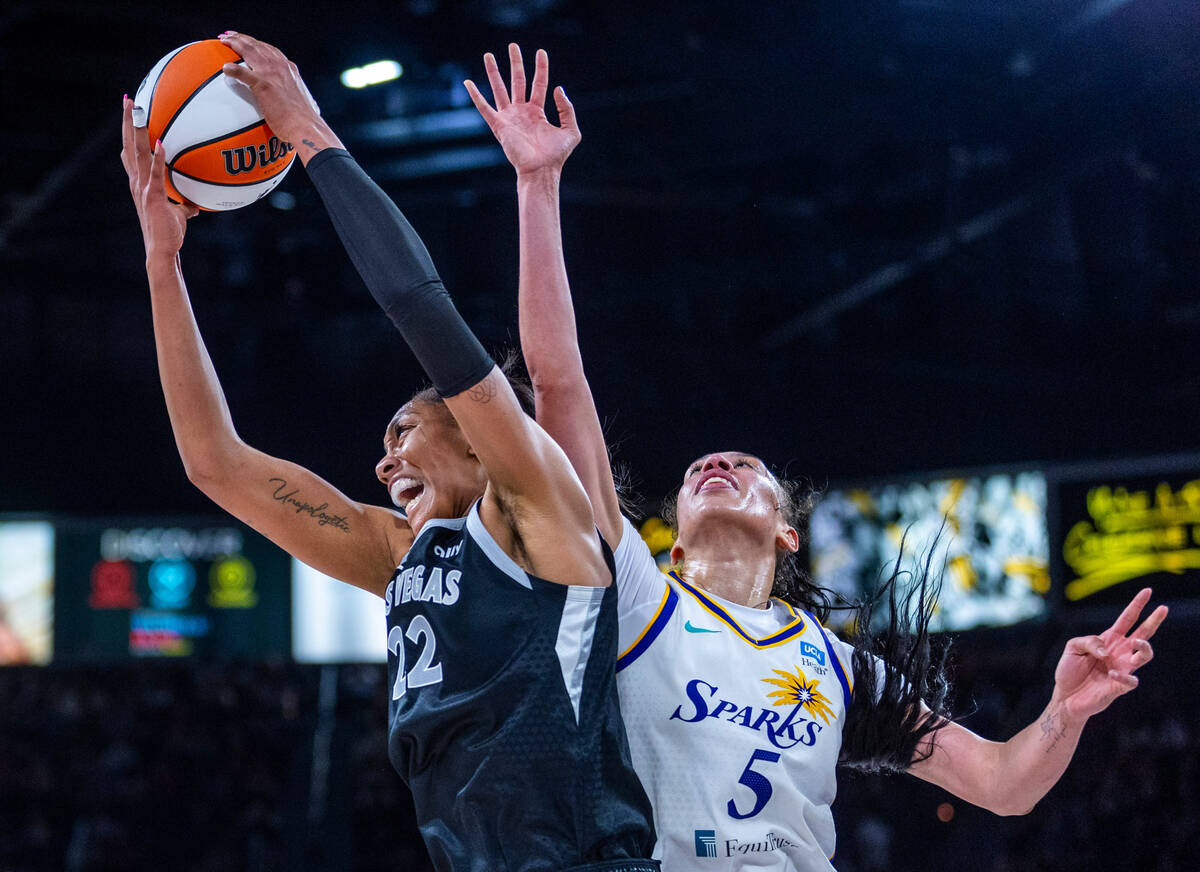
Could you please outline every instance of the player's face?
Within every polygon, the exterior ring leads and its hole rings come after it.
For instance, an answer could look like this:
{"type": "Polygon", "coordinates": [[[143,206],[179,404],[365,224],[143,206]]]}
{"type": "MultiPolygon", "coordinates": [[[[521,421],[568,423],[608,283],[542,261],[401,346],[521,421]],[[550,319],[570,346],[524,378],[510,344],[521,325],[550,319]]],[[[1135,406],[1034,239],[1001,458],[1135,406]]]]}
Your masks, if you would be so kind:
{"type": "Polygon", "coordinates": [[[734,524],[753,532],[761,533],[764,543],[776,543],[779,535],[790,529],[782,510],[779,485],[764,463],[755,456],[739,452],[725,451],[710,454],[696,460],[687,469],[677,498],[677,518],[680,542],[686,546],[691,537],[702,535],[706,526],[714,524],[734,524]]]}
{"type": "Polygon", "coordinates": [[[472,503],[484,493],[486,475],[464,436],[444,404],[413,400],[402,407],[389,426],[384,438],[385,455],[376,466],[377,477],[387,488],[393,503],[405,510],[411,527],[416,533],[428,518],[456,518],[466,515],[472,503]]]}

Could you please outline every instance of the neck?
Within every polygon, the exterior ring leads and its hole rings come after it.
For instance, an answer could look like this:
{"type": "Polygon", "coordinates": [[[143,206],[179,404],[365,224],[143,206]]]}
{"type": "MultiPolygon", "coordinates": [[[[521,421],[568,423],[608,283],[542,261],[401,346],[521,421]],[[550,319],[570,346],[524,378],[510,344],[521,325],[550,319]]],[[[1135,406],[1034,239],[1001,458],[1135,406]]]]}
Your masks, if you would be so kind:
{"type": "Polygon", "coordinates": [[[731,602],[758,608],[768,608],[774,581],[776,558],[773,542],[765,550],[758,541],[750,541],[747,535],[727,529],[718,534],[696,537],[698,541],[690,546],[679,543],[682,554],[679,575],[687,582],[731,602]]]}

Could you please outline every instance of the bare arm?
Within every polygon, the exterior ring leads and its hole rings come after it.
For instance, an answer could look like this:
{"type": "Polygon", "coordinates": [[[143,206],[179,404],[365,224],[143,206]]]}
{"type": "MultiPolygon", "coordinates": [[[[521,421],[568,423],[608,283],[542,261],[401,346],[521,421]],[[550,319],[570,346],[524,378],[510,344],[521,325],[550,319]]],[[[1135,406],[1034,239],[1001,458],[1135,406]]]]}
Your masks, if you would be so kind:
{"type": "Polygon", "coordinates": [[[133,129],[130,101],[124,103],[122,156],[143,230],[159,371],[176,444],[190,480],[218,504],[299,559],[332,576],[380,594],[411,541],[411,532],[400,516],[385,509],[357,504],[314,474],[293,463],[273,458],[245,444],[236,433],[220,384],[194,318],[178,258],[188,220],[196,211],[168,202],[163,185],[164,158],[161,147],[152,157],[143,131],[133,129]]]}
{"type": "Polygon", "coordinates": [[[999,814],[1027,814],[1061,777],[1072,757],[1086,721],[1123,694],[1137,687],[1138,679],[1132,674],[1154,656],[1149,641],[1167,614],[1167,608],[1161,605],[1127,637],[1150,597],[1149,589],[1141,591],[1110,628],[1100,635],[1070,639],[1056,670],[1056,684],[1050,703],[1038,719],[1006,742],[991,742],[954,723],[934,733],[932,755],[910,767],[910,773],[942,787],[961,798],[999,814]]]}
{"type": "Polygon", "coordinates": [[[548,58],[545,51],[538,50],[532,88],[526,101],[525,73],[519,48],[511,43],[509,51],[512,80],[510,94],[501,77],[494,56],[485,54],[485,66],[496,104],[494,110],[471,81],[465,83],[472,100],[503,147],[517,174],[520,235],[519,320],[522,351],[534,385],[538,422],[566,453],[592,503],[596,523],[607,541],[615,548],[622,533],[620,508],[602,428],[583,369],[563,251],[559,212],[559,183],[563,164],[581,138],[570,101],[560,86],[553,92],[561,126],[550,124],[544,110],[548,81],[548,58]]]}
{"type": "Polygon", "coordinates": [[[597,541],[591,505],[565,455],[537,424],[524,415],[511,388],[457,313],[420,239],[398,208],[345,151],[336,147],[336,138],[320,117],[293,65],[278,49],[242,34],[226,33],[220,38],[243,56],[245,65],[227,65],[224,72],[249,86],[273,131],[290,142],[310,143],[315,153],[302,158],[348,254],[373,296],[395,324],[436,387],[488,476],[482,511],[483,522],[512,557],[540,576],[571,583],[608,584],[611,580],[597,541]]]}

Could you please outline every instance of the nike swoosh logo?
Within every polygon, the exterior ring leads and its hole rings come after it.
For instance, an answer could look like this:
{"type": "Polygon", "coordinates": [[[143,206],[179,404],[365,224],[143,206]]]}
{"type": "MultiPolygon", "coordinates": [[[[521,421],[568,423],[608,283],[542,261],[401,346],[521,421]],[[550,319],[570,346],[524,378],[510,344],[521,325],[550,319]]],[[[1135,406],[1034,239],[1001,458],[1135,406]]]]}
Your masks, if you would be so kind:
{"type": "Polygon", "coordinates": [[[722,632],[718,629],[716,630],[696,627],[691,624],[690,621],[685,622],[685,630],[691,633],[717,633],[722,632]]]}

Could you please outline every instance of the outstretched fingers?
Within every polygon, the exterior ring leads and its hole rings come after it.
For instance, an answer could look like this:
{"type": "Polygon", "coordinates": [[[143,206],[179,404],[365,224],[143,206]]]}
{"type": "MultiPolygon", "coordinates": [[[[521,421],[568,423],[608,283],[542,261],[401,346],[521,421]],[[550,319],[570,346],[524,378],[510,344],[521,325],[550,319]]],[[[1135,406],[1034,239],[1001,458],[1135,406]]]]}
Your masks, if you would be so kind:
{"type": "Polygon", "coordinates": [[[1141,612],[1150,599],[1151,591],[1148,587],[1139,592],[1120,614],[1106,635],[1123,637],[1132,629],[1141,612]]]}
{"type": "Polygon", "coordinates": [[[473,81],[468,79],[463,82],[470,98],[485,122],[495,133],[495,128],[494,123],[498,114],[496,110],[492,108],[473,81]]]}
{"type": "Polygon", "coordinates": [[[563,129],[571,131],[577,136],[581,136],[573,106],[561,85],[554,89],[554,98],[559,118],[560,125],[563,129]]]}
{"type": "Polygon", "coordinates": [[[499,71],[495,57],[489,52],[484,55],[484,65],[492,91],[496,111],[502,111],[510,105],[509,95],[499,71]]]}
{"type": "Polygon", "coordinates": [[[529,102],[540,108],[544,108],[548,86],[549,75],[548,68],[548,53],[542,49],[538,49],[535,56],[535,72],[530,94],[529,102]]]}
{"type": "Polygon", "coordinates": [[[1132,634],[1132,638],[1143,640],[1149,640],[1156,632],[1167,616],[1169,611],[1167,605],[1159,605],[1151,614],[1132,634]]]}
{"type": "Polygon", "coordinates": [[[515,43],[510,43],[508,47],[510,65],[511,91],[510,95],[513,103],[523,103],[526,99],[526,83],[523,59],[519,46],[515,43]]]}

